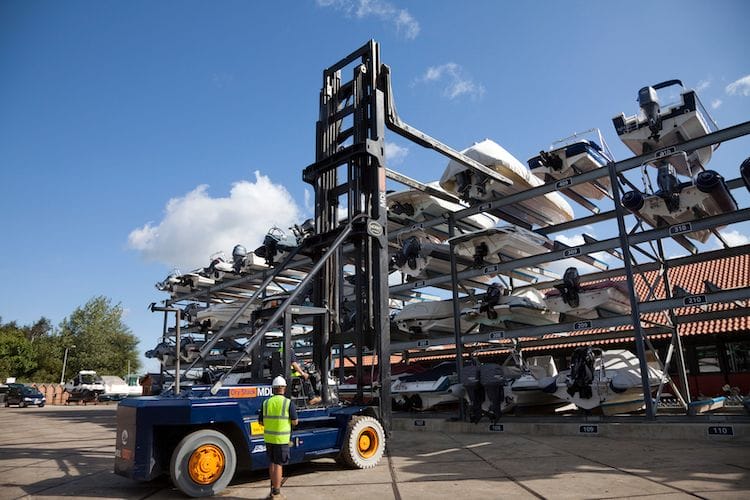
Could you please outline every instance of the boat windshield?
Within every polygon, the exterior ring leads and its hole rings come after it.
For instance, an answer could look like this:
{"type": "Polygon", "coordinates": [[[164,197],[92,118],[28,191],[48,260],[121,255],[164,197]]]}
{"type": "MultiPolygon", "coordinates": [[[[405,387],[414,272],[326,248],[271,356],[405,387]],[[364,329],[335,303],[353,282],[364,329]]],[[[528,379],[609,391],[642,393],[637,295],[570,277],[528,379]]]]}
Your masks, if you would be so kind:
{"type": "Polygon", "coordinates": [[[98,377],[94,375],[85,374],[81,374],[83,375],[80,375],[80,380],[82,384],[93,384],[99,382],[98,377]]]}

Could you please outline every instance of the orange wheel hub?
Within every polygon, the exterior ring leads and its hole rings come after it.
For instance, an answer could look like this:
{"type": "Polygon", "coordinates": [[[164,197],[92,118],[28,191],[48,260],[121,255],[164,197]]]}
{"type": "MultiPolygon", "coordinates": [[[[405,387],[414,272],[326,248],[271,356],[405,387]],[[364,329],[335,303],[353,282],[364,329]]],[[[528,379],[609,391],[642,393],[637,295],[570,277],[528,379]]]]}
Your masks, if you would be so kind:
{"type": "Polygon", "coordinates": [[[362,430],[359,434],[357,441],[359,455],[366,459],[373,457],[379,448],[379,437],[374,428],[369,427],[362,430]]]}
{"type": "Polygon", "coordinates": [[[191,454],[188,465],[188,472],[191,480],[198,484],[205,485],[211,484],[220,478],[225,468],[225,456],[222,450],[218,446],[211,444],[207,444],[199,447],[191,454]]]}

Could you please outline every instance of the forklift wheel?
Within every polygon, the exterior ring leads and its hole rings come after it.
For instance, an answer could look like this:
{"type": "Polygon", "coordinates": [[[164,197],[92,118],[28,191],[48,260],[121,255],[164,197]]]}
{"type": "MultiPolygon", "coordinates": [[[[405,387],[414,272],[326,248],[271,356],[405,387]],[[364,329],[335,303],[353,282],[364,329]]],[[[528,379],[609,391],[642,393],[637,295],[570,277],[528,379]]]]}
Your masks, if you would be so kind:
{"type": "Polygon", "coordinates": [[[170,475],[176,487],[188,496],[199,497],[216,495],[228,485],[234,474],[237,462],[235,449],[230,440],[223,434],[214,430],[202,429],[188,435],[180,441],[172,455],[170,466],[170,475]]]}
{"type": "Polygon", "coordinates": [[[375,467],[382,458],[385,447],[385,434],[382,426],[378,420],[369,416],[353,416],[349,423],[344,437],[342,449],[339,456],[339,461],[351,467],[362,469],[375,467]]]}

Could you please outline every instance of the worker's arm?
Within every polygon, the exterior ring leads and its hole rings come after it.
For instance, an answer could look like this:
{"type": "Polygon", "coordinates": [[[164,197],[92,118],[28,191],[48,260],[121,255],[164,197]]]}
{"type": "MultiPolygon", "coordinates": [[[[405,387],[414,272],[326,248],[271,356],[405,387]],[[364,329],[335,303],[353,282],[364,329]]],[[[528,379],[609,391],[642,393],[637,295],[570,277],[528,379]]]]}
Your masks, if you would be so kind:
{"type": "Polygon", "coordinates": [[[298,425],[298,419],[297,410],[295,405],[294,402],[290,402],[289,415],[292,426],[294,426],[298,425]]]}
{"type": "Polygon", "coordinates": [[[308,379],[309,375],[300,365],[297,361],[292,361],[291,365],[297,372],[301,374],[301,375],[304,379],[308,379]]]}

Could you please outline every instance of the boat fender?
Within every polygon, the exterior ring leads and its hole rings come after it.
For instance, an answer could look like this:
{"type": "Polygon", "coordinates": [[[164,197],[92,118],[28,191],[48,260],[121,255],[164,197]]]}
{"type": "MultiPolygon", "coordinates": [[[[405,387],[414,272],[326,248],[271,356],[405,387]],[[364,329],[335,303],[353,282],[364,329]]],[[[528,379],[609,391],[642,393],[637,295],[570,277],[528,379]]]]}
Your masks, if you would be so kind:
{"type": "Polygon", "coordinates": [[[622,200],[622,205],[627,209],[633,213],[636,213],[642,209],[644,205],[645,200],[643,194],[638,191],[629,191],[623,195],[622,200]]]}
{"type": "Polygon", "coordinates": [[[695,185],[698,190],[704,193],[710,194],[720,208],[725,213],[737,210],[737,204],[726,185],[723,176],[712,170],[708,170],[699,173],[696,177],[695,181],[695,185]]]}
{"type": "Polygon", "coordinates": [[[743,161],[740,167],[740,174],[745,184],[746,188],[750,191],[750,157],[749,157],[743,161]]]}

